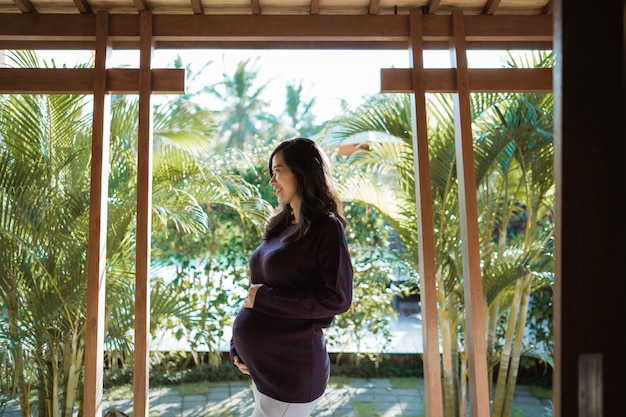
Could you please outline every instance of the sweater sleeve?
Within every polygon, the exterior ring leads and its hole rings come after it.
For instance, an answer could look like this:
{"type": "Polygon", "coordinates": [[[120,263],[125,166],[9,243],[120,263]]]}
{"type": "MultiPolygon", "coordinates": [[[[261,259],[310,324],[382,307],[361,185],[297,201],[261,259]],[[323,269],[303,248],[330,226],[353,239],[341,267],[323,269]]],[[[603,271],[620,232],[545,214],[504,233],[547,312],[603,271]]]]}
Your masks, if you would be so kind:
{"type": "Polygon", "coordinates": [[[253,309],[262,313],[281,317],[294,318],[315,319],[332,317],[348,310],[352,301],[352,292],[353,270],[347,245],[344,229],[337,219],[324,226],[324,232],[315,255],[319,268],[320,273],[318,285],[312,290],[302,291],[272,287],[265,285],[259,288],[255,300],[253,309]]]}

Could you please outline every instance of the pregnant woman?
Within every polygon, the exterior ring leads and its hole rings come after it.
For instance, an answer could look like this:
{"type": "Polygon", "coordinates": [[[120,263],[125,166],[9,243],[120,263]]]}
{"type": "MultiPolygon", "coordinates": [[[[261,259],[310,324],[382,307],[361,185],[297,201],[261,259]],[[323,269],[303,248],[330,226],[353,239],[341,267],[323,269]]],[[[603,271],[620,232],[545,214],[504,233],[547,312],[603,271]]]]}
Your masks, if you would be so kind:
{"type": "Polygon", "coordinates": [[[266,225],[263,241],[250,257],[250,283],[248,295],[234,322],[230,356],[232,363],[244,373],[251,376],[255,405],[252,417],[308,417],[325,392],[330,372],[330,363],[322,330],[330,326],[334,316],[348,310],[351,304],[353,271],[345,235],[343,209],[335,188],[327,156],[317,143],[307,138],[294,138],[280,143],[270,156],[269,163],[270,184],[274,189],[279,205],[266,225]]]}

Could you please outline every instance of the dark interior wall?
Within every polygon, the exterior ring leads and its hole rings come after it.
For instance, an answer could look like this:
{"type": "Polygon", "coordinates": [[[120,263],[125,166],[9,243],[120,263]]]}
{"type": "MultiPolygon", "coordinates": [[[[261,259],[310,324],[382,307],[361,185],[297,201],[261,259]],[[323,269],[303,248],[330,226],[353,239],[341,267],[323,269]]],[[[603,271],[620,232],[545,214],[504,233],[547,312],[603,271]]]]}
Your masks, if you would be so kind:
{"type": "Polygon", "coordinates": [[[554,80],[556,104],[555,118],[556,176],[558,197],[557,224],[555,319],[555,344],[557,352],[555,376],[555,415],[566,417],[623,417],[626,412],[625,331],[626,307],[626,208],[623,202],[626,186],[626,109],[624,0],[613,0],[591,3],[587,0],[557,0],[555,7],[555,49],[557,56],[554,80]]]}

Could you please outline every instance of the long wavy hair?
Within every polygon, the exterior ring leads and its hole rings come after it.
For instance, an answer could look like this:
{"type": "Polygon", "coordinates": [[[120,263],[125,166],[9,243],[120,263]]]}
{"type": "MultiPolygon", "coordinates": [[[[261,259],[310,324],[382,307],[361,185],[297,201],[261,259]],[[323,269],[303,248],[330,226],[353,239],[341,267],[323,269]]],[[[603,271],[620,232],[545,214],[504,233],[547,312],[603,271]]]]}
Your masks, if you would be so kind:
{"type": "MultiPolygon", "coordinates": [[[[346,222],[343,212],[343,208],[334,183],[328,157],[322,148],[313,140],[301,137],[296,137],[281,142],[274,150],[270,156],[268,165],[270,177],[273,176],[272,162],[275,155],[281,153],[285,164],[293,173],[297,181],[297,193],[302,201],[299,221],[294,231],[282,240],[286,242],[297,241],[307,234],[315,220],[321,216],[332,214],[338,218],[345,227],[346,222]]],[[[281,204],[276,208],[275,212],[268,221],[265,228],[265,239],[282,232],[295,218],[290,204],[281,204]]]]}

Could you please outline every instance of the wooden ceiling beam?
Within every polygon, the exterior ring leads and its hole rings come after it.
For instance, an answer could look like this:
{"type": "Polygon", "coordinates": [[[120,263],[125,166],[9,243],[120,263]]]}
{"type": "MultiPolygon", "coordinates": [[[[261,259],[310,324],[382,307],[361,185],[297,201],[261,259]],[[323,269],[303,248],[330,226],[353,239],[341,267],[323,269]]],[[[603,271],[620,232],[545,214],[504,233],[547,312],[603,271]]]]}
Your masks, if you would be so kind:
{"type": "Polygon", "coordinates": [[[146,0],[134,0],[135,8],[136,6],[137,11],[142,12],[140,11],[145,11],[149,10],[149,7],[146,0]]]}
{"type": "Polygon", "coordinates": [[[497,10],[500,6],[501,0],[488,0],[484,7],[483,6],[482,14],[487,15],[494,15],[497,10]]]}
{"type": "Polygon", "coordinates": [[[28,0],[13,0],[15,4],[22,13],[37,13],[37,11],[33,4],[28,0]]]}
{"type": "MultiPolygon", "coordinates": [[[[473,92],[535,92],[548,93],[553,91],[552,76],[552,69],[504,68],[506,69],[468,69],[469,83],[469,90],[473,92]]],[[[455,69],[425,69],[424,74],[425,90],[430,93],[451,93],[457,91],[455,69]]],[[[412,92],[412,69],[381,69],[381,93],[397,93],[412,92]]]]}
{"type": "Polygon", "coordinates": [[[204,14],[204,8],[202,4],[201,0],[190,0],[190,3],[194,14],[196,15],[200,15],[204,14]]]}
{"type": "Polygon", "coordinates": [[[79,12],[82,14],[91,14],[94,12],[93,11],[90,5],[87,0],[74,0],[74,4],[79,12]]]}
{"type": "Polygon", "coordinates": [[[426,6],[423,7],[423,13],[426,14],[431,15],[435,15],[439,9],[441,1],[442,0],[429,0],[426,6]]]}
{"type": "MultiPolygon", "coordinates": [[[[72,69],[34,68],[0,68],[0,94],[92,94],[94,86],[94,69],[84,68],[72,69]]],[[[185,69],[152,69],[152,84],[153,94],[185,94],[185,69]]],[[[138,94],[139,69],[116,69],[106,69],[106,76],[107,94],[138,94]]]]}
{"type": "MultiPolygon", "coordinates": [[[[163,41],[155,42],[155,49],[159,50],[172,49],[186,49],[190,50],[197,49],[232,50],[250,49],[265,50],[299,49],[308,50],[316,49],[337,50],[408,50],[408,43],[403,41],[303,41],[223,41],[163,41]]],[[[0,50],[8,50],[12,49],[23,50],[35,49],[42,50],[94,50],[94,41],[54,41],[0,40],[0,50]]],[[[552,42],[543,41],[511,42],[501,41],[503,42],[468,42],[468,50],[505,50],[510,49],[533,50],[552,50],[552,42]]],[[[112,43],[114,50],[138,50],[138,43],[134,41],[118,41],[112,43]]],[[[448,47],[448,43],[443,41],[424,42],[424,50],[444,50],[448,47]]]]}
{"type": "Polygon", "coordinates": [[[554,11],[554,0],[549,0],[542,11],[543,14],[548,15],[553,15],[554,11]]]}
{"type": "Polygon", "coordinates": [[[371,15],[377,15],[379,12],[379,6],[380,8],[379,0],[370,0],[369,8],[368,13],[371,15]]]}
{"type": "MultiPolygon", "coordinates": [[[[319,48],[320,44],[346,43],[350,45],[365,41],[374,44],[394,43],[403,48],[408,47],[409,31],[407,15],[306,15],[299,16],[270,15],[154,15],[154,39],[157,48],[166,48],[170,45],[185,45],[189,48],[201,48],[220,43],[225,44],[230,42],[274,48],[276,44],[304,45],[309,44],[311,48],[319,48]]],[[[33,50],[52,42],[59,46],[64,42],[82,42],[86,44],[95,40],[95,16],[88,14],[74,15],[0,14],[0,48],[15,49],[12,44],[33,44],[33,50]]],[[[532,42],[552,48],[553,30],[552,16],[464,16],[468,46],[483,45],[509,44],[508,49],[524,48],[525,43],[532,42]]],[[[110,35],[114,45],[125,43],[130,46],[138,43],[138,16],[129,14],[110,15],[110,35]]],[[[425,45],[439,43],[443,46],[452,36],[450,15],[423,15],[422,19],[425,45]]]]}
{"type": "MultiPolygon", "coordinates": [[[[263,50],[299,49],[308,50],[316,49],[339,50],[408,50],[408,44],[404,41],[252,41],[186,41],[161,41],[155,42],[155,49],[159,50],[170,49],[186,49],[190,50],[197,49],[230,50],[252,49],[263,50]]],[[[46,50],[94,50],[94,41],[54,41],[0,40],[0,50],[20,49],[25,50],[31,49],[46,50]]],[[[505,50],[510,49],[533,50],[552,50],[552,42],[545,41],[505,42],[486,42],[478,41],[467,43],[469,50],[505,50]]],[[[112,43],[114,50],[138,50],[138,43],[134,41],[123,41],[117,40],[112,43]]],[[[448,43],[443,41],[424,42],[424,50],[444,50],[448,47],[448,43]]]]}
{"type": "Polygon", "coordinates": [[[251,0],[251,11],[253,15],[260,15],[261,13],[261,11],[260,0],[251,0]]]}
{"type": "Polygon", "coordinates": [[[311,0],[310,6],[310,10],[309,11],[311,15],[318,15],[320,12],[320,0],[311,0]]]}

